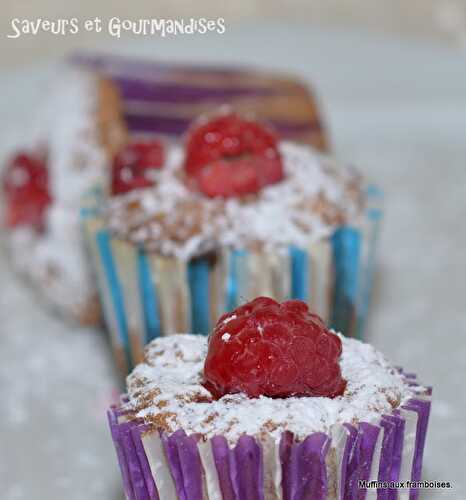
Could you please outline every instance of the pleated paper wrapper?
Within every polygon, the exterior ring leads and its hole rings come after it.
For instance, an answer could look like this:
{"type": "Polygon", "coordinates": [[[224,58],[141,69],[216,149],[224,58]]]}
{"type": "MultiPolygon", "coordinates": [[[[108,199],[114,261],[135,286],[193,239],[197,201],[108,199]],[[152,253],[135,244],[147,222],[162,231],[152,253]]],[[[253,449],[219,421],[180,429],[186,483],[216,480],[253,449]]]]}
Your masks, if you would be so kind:
{"type": "Polygon", "coordinates": [[[366,213],[357,224],[337,227],[331,235],[318,241],[309,248],[292,247],[276,252],[254,251],[225,248],[218,252],[186,261],[173,257],[165,257],[130,242],[111,236],[99,212],[99,191],[95,190],[86,197],[81,212],[85,238],[95,273],[106,322],[119,368],[126,374],[141,360],[144,346],[158,336],[182,332],[206,334],[212,329],[220,315],[258,296],[269,296],[281,301],[292,298],[306,301],[332,328],[351,337],[362,339],[369,306],[375,264],[376,244],[382,212],[380,191],[371,186],[367,194],[368,203],[366,213]]]}
{"type": "Polygon", "coordinates": [[[95,73],[111,82],[118,90],[122,104],[122,118],[131,136],[148,136],[159,135],[169,139],[181,136],[187,131],[191,123],[201,115],[211,113],[226,105],[242,114],[251,114],[271,124],[283,138],[295,142],[308,144],[322,151],[328,151],[328,142],[318,102],[311,88],[294,76],[277,72],[263,71],[258,68],[171,63],[99,54],[79,53],[69,57],[69,62],[73,65],[95,73]]]}
{"type": "MultiPolygon", "coordinates": [[[[431,389],[427,389],[389,414],[381,416],[378,422],[334,425],[328,433],[316,432],[299,441],[289,432],[284,432],[278,442],[269,437],[258,438],[243,434],[233,446],[221,434],[206,440],[197,435],[188,435],[181,429],[171,434],[149,428],[143,421],[115,407],[109,410],[109,423],[119,462],[126,496],[130,500],[262,500],[387,499],[418,499],[419,489],[393,489],[359,488],[359,480],[392,482],[421,480],[423,455],[431,403],[431,389]]],[[[404,374],[410,385],[418,385],[413,374],[404,374]]]]}

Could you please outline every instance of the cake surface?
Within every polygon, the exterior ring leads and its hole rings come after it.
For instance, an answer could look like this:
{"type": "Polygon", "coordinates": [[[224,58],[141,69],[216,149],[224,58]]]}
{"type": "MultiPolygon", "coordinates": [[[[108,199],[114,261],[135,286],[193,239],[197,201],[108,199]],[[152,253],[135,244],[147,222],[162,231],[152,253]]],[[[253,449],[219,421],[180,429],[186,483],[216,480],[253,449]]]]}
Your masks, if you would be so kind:
{"type": "Polygon", "coordinates": [[[216,400],[202,384],[202,374],[208,341],[207,337],[183,334],[157,339],[146,347],[144,362],[137,366],[127,380],[129,401],[124,408],[153,428],[173,432],[181,428],[188,434],[200,434],[207,438],[222,434],[233,444],[244,434],[260,437],[266,434],[278,441],[284,431],[290,431],[299,439],[315,432],[329,432],[333,424],[368,422],[375,423],[384,415],[403,405],[421,389],[408,384],[401,374],[377,351],[371,345],[340,336],[343,347],[341,362],[342,375],[348,381],[344,395],[333,399],[324,397],[292,397],[281,399],[262,397],[250,399],[243,394],[230,394],[216,400]]]}
{"type": "Polygon", "coordinates": [[[224,247],[278,249],[294,245],[304,248],[320,238],[329,235],[336,226],[357,221],[364,207],[364,183],[361,177],[354,169],[336,164],[332,160],[309,147],[282,141],[280,146],[285,172],[285,180],[263,188],[259,194],[235,199],[208,198],[190,187],[183,171],[183,150],[177,146],[170,147],[165,167],[153,173],[154,186],[111,198],[106,205],[105,214],[109,228],[117,237],[139,244],[143,243],[148,249],[165,255],[188,259],[209,251],[224,247]]]}

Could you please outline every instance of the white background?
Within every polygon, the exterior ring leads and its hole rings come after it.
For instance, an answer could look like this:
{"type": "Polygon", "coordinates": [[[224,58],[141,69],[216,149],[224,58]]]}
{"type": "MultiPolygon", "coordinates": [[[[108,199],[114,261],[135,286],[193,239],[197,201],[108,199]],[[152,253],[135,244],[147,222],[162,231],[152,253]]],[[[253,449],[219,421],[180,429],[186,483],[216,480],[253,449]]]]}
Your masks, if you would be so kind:
{"type": "MultiPolygon", "coordinates": [[[[341,30],[327,30],[284,24],[237,26],[225,35],[139,42],[132,45],[115,44],[114,49],[154,57],[248,63],[296,71],[313,82],[319,91],[335,151],[340,158],[351,161],[382,186],[386,193],[386,212],[380,248],[378,276],[369,332],[371,340],[398,365],[419,373],[421,380],[434,386],[434,403],[425,456],[424,479],[451,480],[456,488],[450,492],[425,492],[421,498],[466,498],[466,481],[464,477],[466,393],[465,389],[466,359],[465,277],[466,212],[466,53],[426,42],[410,42],[341,30]]],[[[120,498],[120,479],[103,414],[116,386],[104,338],[96,332],[71,329],[42,310],[28,290],[13,277],[4,258],[0,258],[0,393],[3,401],[0,422],[0,483],[4,500],[21,499],[114,500],[120,498]]],[[[47,75],[46,67],[21,69],[0,74],[2,130],[0,138],[3,147],[21,141],[20,125],[41,95],[41,83],[47,75]]]]}

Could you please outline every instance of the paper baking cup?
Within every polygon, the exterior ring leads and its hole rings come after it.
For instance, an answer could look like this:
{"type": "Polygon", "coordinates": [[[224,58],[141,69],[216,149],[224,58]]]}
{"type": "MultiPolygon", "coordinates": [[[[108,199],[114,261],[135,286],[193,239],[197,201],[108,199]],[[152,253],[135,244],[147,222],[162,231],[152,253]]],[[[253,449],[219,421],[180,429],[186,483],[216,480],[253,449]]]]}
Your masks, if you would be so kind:
{"type": "Polygon", "coordinates": [[[307,143],[322,151],[328,150],[328,143],[318,104],[311,89],[290,75],[266,72],[251,68],[158,62],[98,54],[80,53],[69,58],[72,64],[94,72],[107,79],[118,89],[123,106],[122,114],[130,135],[160,135],[170,138],[176,138],[186,133],[190,125],[198,116],[211,113],[226,104],[241,114],[253,114],[273,126],[280,136],[290,141],[307,143]]]}
{"type": "MultiPolygon", "coordinates": [[[[117,453],[127,500],[302,500],[374,498],[385,499],[398,498],[417,499],[418,489],[360,488],[359,480],[393,482],[420,481],[424,448],[431,403],[431,389],[427,390],[388,415],[383,415],[377,423],[365,423],[336,425],[327,433],[316,432],[298,442],[290,432],[285,432],[277,443],[270,438],[259,439],[243,434],[233,447],[220,435],[204,441],[198,434],[189,436],[181,429],[170,435],[147,427],[143,421],[112,407],[108,414],[111,432],[117,453]]],[[[417,385],[414,375],[407,375],[411,384],[417,385]]]]}
{"type": "Polygon", "coordinates": [[[82,217],[86,240],[94,266],[105,317],[119,365],[126,372],[142,359],[143,346],[155,337],[181,332],[206,334],[212,329],[220,315],[258,296],[269,296],[281,301],[292,298],[304,300],[335,330],[357,338],[362,338],[369,302],[375,262],[375,250],[381,215],[381,193],[372,186],[367,192],[368,206],[366,216],[356,225],[339,226],[331,236],[318,241],[309,248],[290,247],[288,251],[272,252],[225,249],[214,254],[185,261],[172,257],[165,257],[112,236],[99,214],[99,191],[94,191],[88,195],[82,210],[82,217]]]}

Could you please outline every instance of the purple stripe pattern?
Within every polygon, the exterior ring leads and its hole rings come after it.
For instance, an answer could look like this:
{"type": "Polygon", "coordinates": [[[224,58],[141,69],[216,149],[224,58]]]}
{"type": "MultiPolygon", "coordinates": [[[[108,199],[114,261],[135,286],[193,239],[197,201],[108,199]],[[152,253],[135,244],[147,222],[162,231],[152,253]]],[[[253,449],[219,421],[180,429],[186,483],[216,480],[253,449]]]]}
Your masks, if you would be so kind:
{"type": "Polygon", "coordinates": [[[232,456],[227,440],[222,436],[214,436],[211,441],[215,465],[222,495],[225,500],[234,500],[237,496],[237,489],[235,490],[237,475],[236,461],[234,459],[234,455],[232,456]]]}
{"type": "Polygon", "coordinates": [[[223,101],[243,97],[259,97],[273,95],[276,93],[271,89],[240,86],[242,87],[232,87],[216,88],[192,86],[188,84],[182,85],[174,83],[153,82],[141,80],[121,77],[117,77],[112,80],[119,89],[123,100],[132,100],[143,101],[147,103],[155,102],[180,104],[183,103],[198,103],[204,100],[218,100],[223,101]]]}
{"type": "Polygon", "coordinates": [[[265,72],[242,67],[201,66],[190,64],[177,64],[149,61],[142,61],[106,55],[76,54],[69,59],[70,64],[93,71],[112,81],[119,91],[124,109],[124,118],[130,134],[159,134],[177,137],[185,133],[189,125],[197,116],[196,106],[201,105],[210,112],[224,105],[244,104],[244,99],[251,99],[250,111],[259,113],[260,118],[269,120],[283,138],[312,144],[321,149],[325,149],[325,140],[323,128],[318,111],[311,93],[303,83],[286,75],[265,72]],[[256,99],[270,98],[282,100],[288,97],[302,99],[301,112],[296,115],[281,103],[276,110],[274,103],[270,103],[271,116],[261,116],[260,105],[258,111],[255,107],[256,99]],[[153,104],[163,105],[166,110],[162,113],[151,113],[147,110],[153,104]],[[188,106],[184,117],[180,118],[180,107],[188,106]],[[134,103],[138,104],[137,109],[133,108],[134,103]],[[195,107],[189,111],[189,106],[195,107]]]}
{"type": "Polygon", "coordinates": [[[355,426],[348,424],[344,424],[344,426],[348,432],[348,435],[344,452],[344,458],[342,462],[342,467],[343,469],[341,479],[344,488],[343,499],[351,499],[356,498],[358,487],[359,469],[361,446],[361,434],[355,426]]]}
{"type": "Polygon", "coordinates": [[[323,433],[315,433],[310,435],[301,443],[296,443],[293,447],[291,454],[291,475],[293,479],[290,497],[294,500],[324,500],[327,496],[327,473],[325,463],[325,459],[330,443],[328,436],[323,433]]]}
{"type": "Polygon", "coordinates": [[[236,446],[232,450],[223,436],[217,436],[211,439],[211,446],[216,470],[222,495],[225,500],[243,499],[246,500],[264,500],[263,480],[263,468],[262,449],[258,442],[251,436],[244,435],[240,437],[236,446]]]}
{"type": "Polygon", "coordinates": [[[264,500],[263,479],[263,471],[262,450],[256,439],[251,436],[244,435],[239,438],[238,445],[234,448],[234,459],[236,463],[236,475],[238,487],[238,498],[246,500],[264,500]]]}
{"type": "MultiPolygon", "coordinates": [[[[415,400],[413,399],[406,404],[403,408],[408,410],[415,411],[418,415],[415,446],[414,458],[412,476],[412,481],[419,481],[421,478],[422,465],[425,442],[430,411],[431,402],[428,400],[415,400]]],[[[410,500],[419,498],[419,489],[412,489],[410,492],[410,500]]],[[[428,395],[431,395],[431,388],[429,388],[428,395]]]]}
{"type": "Polygon", "coordinates": [[[147,500],[149,496],[145,482],[143,471],[141,466],[131,432],[134,425],[132,422],[127,422],[119,425],[120,444],[123,448],[127,464],[127,468],[131,485],[131,490],[133,493],[135,500],[147,500]]]}
{"type": "Polygon", "coordinates": [[[145,498],[149,498],[151,500],[159,500],[159,497],[151,471],[150,467],[142,442],[141,438],[141,434],[147,430],[147,426],[143,424],[136,426],[132,426],[131,430],[131,434],[136,451],[137,456],[139,460],[140,465],[145,483],[147,494],[145,498]]]}
{"type": "MultiPolygon", "coordinates": [[[[380,431],[380,427],[363,422],[358,425],[358,430],[361,436],[360,439],[359,469],[358,474],[359,479],[364,480],[369,480],[372,463],[376,444],[380,431]]],[[[367,489],[360,488],[356,498],[363,500],[366,495],[367,489]]]]}
{"type": "Polygon", "coordinates": [[[112,437],[116,451],[122,477],[124,490],[128,498],[134,498],[133,490],[128,468],[128,461],[126,457],[125,450],[121,440],[121,436],[120,432],[121,426],[118,422],[118,415],[114,408],[108,411],[108,419],[112,437]]]}
{"type": "Polygon", "coordinates": [[[141,60],[116,55],[87,53],[82,52],[73,54],[69,59],[70,63],[88,68],[92,68],[96,71],[106,74],[141,74],[148,78],[152,76],[157,78],[175,71],[182,72],[189,71],[197,75],[207,75],[212,74],[223,77],[233,77],[239,74],[245,75],[249,73],[249,68],[238,66],[234,68],[224,66],[206,65],[186,63],[181,63],[141,60]]]}
{"type": "MultiPolygon", "coordinates": [[[[188,129],[191,123],[189,119],[170,116],[143,114],[135,114],[127,111],[124,116],[126,124],[131,131],[135,133],[144,133],[163,134],[175,136],[179,136],[185,133],[188,129]]],[[[307,122],[300,123],[298,122],[293,123],[289,122],[271,120],[270,123],[278,132],[281,136],[292,136],[317,131],[319,127],[317,123],[307,122]]]]}
{"type": "MultiPolygon", "coordinates": [[[[399,479],[401,463],[401,455],[403,447],[404,427],[404,419],[398,416],[392,415],[383,416],[383,421],[390,421],[393,425],[393,444],[391,461],[388,472],[388,481],[398,481],[399,479]]],[[[387,498],[390,499],[396,498],[396,491],[390,488],[387,492],[387,498]]]]}
{"type": "MultiPolygon", "coordinates": [[[[382,451],[379,470],[378,479],[380,481],[389,481],[390,477],[392,462],[395,439],[395,425],[393,421],[382,418],[380,424],[384,431],[382,446],[382,451]]],[[[378,499],[384,500],[388,498],[388,489],[378,489],[378,499]]]]}
{"type": "Polygon", "coordinates": [[[203,496],[202,491],[202,479],[201,464],[197,446],[197,439],[193,436],[187,436],[183,430],[179,430],[169,436],[163,433],[162,439],[170,468],[174,479],[179,500],[202,500],[203,496]]]}
{"type": "MultiPolygon", "coordinates": [[[[290,432],[284,432],[281,437],[277,462],[281,483],[275,497],[285,500],[324,500],[335,495],[342,500],[364,500],[367,490],[359,487],[358,480],[371,480],[371,472],[376,466],[377,478],[382,481],[397,481],[400,477],[404,439],[405,421],[397,408],[391,414],[383,415],[378,424],[363,422],[343,425],[346,436],[342,452],[332,447],[332,438],[325,433],[317,432],[298,442],[290,432]],[[379,462],[374,462],[376,445],[380,432],[384,432],[379,462]],[[343,454],[329,461],[330,451],[343,454]],[[333,470],[329,462],[340,464],[339,470],[333,470]],[[335,483],[340,484],[339,491],[335,491],[335,483]]],[[[210,498],[206,485],[207,472],[204,468],[198,446],[201,437],[196,435],[188,436],[182,429],[170,434],[160,432],[164,456],[159,459],[167,464],[176,490],[176,498],[159,499],[156,474],[151,469],[143,447],[144,434],[159,431],[151,430],[139,419],[133,419],[114,406],[108,413],[110,428],[122,475],[124,489],[128,500],[205,500],[210,498]]],[[[214,464],[208,474],[214,474],[222,500],[268,500],[264,488],[264,455],[260,439],[243,434],[232,448],[224,436],[216,436],[208,440],[214,464]]],[[[410,480],[419,481],[421,477],[423,453],[430,410],[430,388],[404,404],[401,409],[418,414],[410,480]]],[[[396,490],[378,489],[377,499],[396,499],[398,494],[396,490]]],[[[419,490],[411,489],[409,499],[418,499],[419,490]]],[[[414,376],[410,375],[406,379],[418,386],[414,376]]]]}

